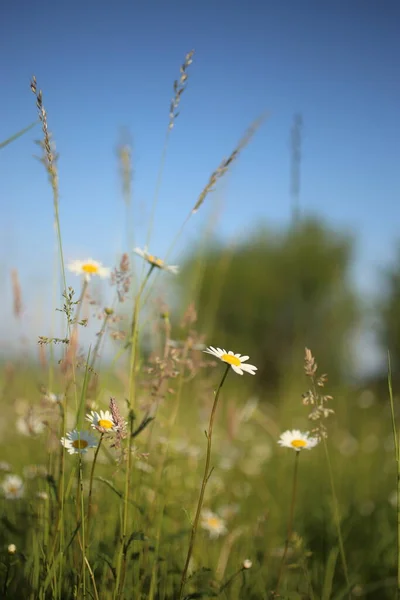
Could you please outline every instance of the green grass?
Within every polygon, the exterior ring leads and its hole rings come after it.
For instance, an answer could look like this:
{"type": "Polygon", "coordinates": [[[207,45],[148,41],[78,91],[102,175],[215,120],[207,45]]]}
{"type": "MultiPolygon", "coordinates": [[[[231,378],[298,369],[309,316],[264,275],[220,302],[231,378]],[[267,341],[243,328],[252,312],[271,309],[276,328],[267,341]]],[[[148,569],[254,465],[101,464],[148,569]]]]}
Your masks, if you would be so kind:
{"type": "MultiPolygon", "coordinates": [[[[303,406],[294,394],[277,397],[273,406],[264,398],[246,421],[240,420],[247,394],[234,395],[234,387],[222,391],[216,419],[211,463],[214,468],[205,493],[204,507],[225,516],[227,534],[211,541],[207,532],[199,527],[193,554],[192,574],[185,589],[212,597],[249,558],[253,567],[238,574],[220,596],[228,598],[266,598],[275,585],[286,534],[292,483],[293,451],[277,447],[277,436],[283,429],[306,425],[303,406]]],[[[214,369],[197,376],[204,381],[184,384],[178,421],[171,426],[171,412],[178,398],[168,395],[160,405],[156,418],[134,439],[135,449],[132,460],[123,582],[117,598],[176,598],[204,467],[206,441],[204,435],[212,399],[211,388],[221,374],[214,369]],[[206,383],[211,394],[203,394],[206,383]]],[[[57,537],[59,506],[56,495],[60,443],[49,430],[36,436],[24,436],[15,432],[16,414],[11,402],[3,402],[4,421],[10,424],[2,437],[2,457],[12,465],[12,472],[24,477],[25,496],[17,500],[1,499],[2,528],[0,532],[3,580],[8,567],[7,598],[83,597],[82,550],[78,536],[82,535],[81,506],[78,501],[78,456],[65,455],[65,501],[62,514],[65,544],[62,548],[57,537]],[[43,465],[50,476],[27,477],[26,469],[29,464],[43,465]],[[17,554],[7,555],[7,545],[16,544],[17,554]],[[47,492],[47,501],[35,496],[38,491],[47,492]]],[[[384,399],[367,408],[361,408],[353,391],[338,390],[328,441],[342,519],[341,524],[351,586],[363,598],[392,598],[396,589],[396,510],[393,505],[397,471],[391,444],[391,422],[384,399]]],[[[290,544],[280,590],[282,597],[311,597],[338,598],[347,596],[345,578],[339,555],[330,486],[323,449],[322,444],[299,457],[298,491],[292,529],[301,539],[290,544]]],[[[87,556],[100,598],[115,598],[115,571],[118,565],[124,505],[125,461],[117,464],[118,454],[105,439],[94,474],[91,524],[87,536],[87,556]]],[[[22,375],[7,392],[7,400],[24,396],[36,407],[41,404],[36,382],[41,378],[29,372],[31,396],[27,398],[28,383],[22,375]]],[[[87,511],[88,482],[94,450],[83,461],[83,512],[87,511]]],[[[60,425],[58,405],[45,409],[50,430],[60,425]]],[[[94,593],[88,568],[84,569],[88,598],[94,593]]],[[[135,423],[145,415],[141,410],[135,423]]]]}

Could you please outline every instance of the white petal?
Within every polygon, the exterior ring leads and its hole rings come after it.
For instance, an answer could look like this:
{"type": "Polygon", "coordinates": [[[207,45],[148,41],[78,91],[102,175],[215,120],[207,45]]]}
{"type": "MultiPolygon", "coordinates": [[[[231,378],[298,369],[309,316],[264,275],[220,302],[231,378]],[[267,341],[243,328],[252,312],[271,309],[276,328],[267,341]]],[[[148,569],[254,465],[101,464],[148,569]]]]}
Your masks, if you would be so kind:
{"type": "Polygon", "coordinates": [[[242,364],[241,366],[243,370],[250,374],[254,375],[257,370],[257,367],[253,366],[254,365],[242,364]]]}
{"type": "Polygon", "coordinates": [[[211,346],[210,347],[215,355],[215,356],[219,357],[221,353],[221,351],[218,347],[218,349],[211,346]]]}
{"type": "Polygon", "coordinates": [[[106,267],[99,267],[99,271],[98,273],[100,277],[104,277],[105,278],[109,276],[110,274],[110,269],[106,267]]]}
{"type": "Polygon", "coordinates": [[[243,375],[243,370],[239,367],[235,365],[231,365],[232,368],[237,374],[242,375],[243,375]]]}
{"type": "Polygon", "coordinates": [[[218,356],[217,352],[213,349],[207,349],[202,352],[207,353],[208,353],[217,357],[218,357],[218,356]]]}
{"type": "Polygon", "coordinates": [[[166,270],[174,274],[178,274],[179,270],[179,267],[176,265],[168,265],[170,266],[166,266],[165,269],[166,270]]]}

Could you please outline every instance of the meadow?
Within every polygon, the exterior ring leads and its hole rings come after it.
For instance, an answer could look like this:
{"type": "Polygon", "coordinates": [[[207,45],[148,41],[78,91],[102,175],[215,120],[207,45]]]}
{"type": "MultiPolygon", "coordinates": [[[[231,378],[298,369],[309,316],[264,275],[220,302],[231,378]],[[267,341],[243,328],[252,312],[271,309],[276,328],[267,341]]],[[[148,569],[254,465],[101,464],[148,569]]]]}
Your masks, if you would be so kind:
{"type": "MultiPolygon", "coordinates": [[[[232,336],[218,339],[217,300],[225,281],[221,269],[214,303],[201,297],[193,287],[173,309],[157,296],[157,279],[172,287],[181,274],[176,266],[151,254],[150,223],[148,248],[128,247],[116,265],[104,266],[92,258],[64,262],[59,203],[57,156],[42,94],[34,78],[31,85],[41,128],[41,159],[52,190],[59,263],[64,294],[53,308],[63,316],[63,331],[37,339],[37,360],[6,359],[1,366],[1,470],[0,597],[19,600],[122,599],[176,600],[202,598],[257,600],[271,598],[338,600],[345,598],[387,599],[399,596],[398,479],[399,451],[396,430],[396,401],[389,376],[387,387],[375,389],[330,375],[330,362],[320,364],[319,353],[305,344],[308,323],[302,318],[283,377],[273,388],[256,382],[262,370],[262,350],[257,336],[248,336],[246,348],[232,336]],[[91,289],[96,278],[113,289],[113,301],[104,307],[91,289]],[[88,348],[81,344],[81,335],[91,325],[96,327],[88,348]],[[113,357],[103,361],[102,352],[106,340],[112,341],[113,357]],[[76,275],[74,288],[66,286],[67,276],[76,275]]],[[[210,199],[210,193],[234,165],[266,117],[257,118],[228,157],[213,171],[171,244],[171,251],[189,219],[210,199]]],[[[193,53],[187,54],[174,88],[166,134],[166,152],[187,83],[193,53]]],[[[119,153],[125,204],[130,205],[132,166],[129,146],[123,145],[119,153]]],[[[205,272],[201,256],[194,256],[194,280],[199,287],[205,272]]],[[[17,315],[22,302],[17,272],[13,274],[14,308],[17,315]]],[[[163,158],[151,213],[154,219],[164,167],[163,158]]],[[[327,332],[317,331],[322,345],[331,343],[327,332]]],[[[19,134],[1,145],[4,150],[19,134]]],[[[278,354],[281,340],[273,339],[278,354]]]]}

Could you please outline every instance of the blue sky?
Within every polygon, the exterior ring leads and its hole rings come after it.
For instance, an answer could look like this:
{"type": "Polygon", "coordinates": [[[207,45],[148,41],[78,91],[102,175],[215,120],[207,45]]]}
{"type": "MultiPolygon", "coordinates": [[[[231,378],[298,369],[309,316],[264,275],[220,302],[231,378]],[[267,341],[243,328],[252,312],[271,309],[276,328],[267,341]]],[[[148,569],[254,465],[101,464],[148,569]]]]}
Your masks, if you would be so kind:
{"type": "MultiPolygon", "coordinates": [[[[195,49],[188,87],[181,101],[181,112],[171,136],[151,244],[152,251],[162,256],[213,170],[232,149],[250,122],[266,109],[270,115],[228,177],[189,224],[174,257],[179,262],[189,244],[199,236],[216,200],[222,204],[217,233],[231,240],[263,220],[271,224],[286,224],[290,217],[289,172],[289,134],[294,112],[302,112],[304,122],[301,200],[302,210],[321,215],[333,225],[355,232],[357,239],[356,281],[365,291],[375,290],[378,271],[392,258],[400,220],[400,79],[398,74],[400,6],[396,1],[248,1],[123,1],[44,2],[39,5],[22,0],[3,6],[0,41],[0,70],[2,78],[0,141],[32,122],[37,114],[28,81],[36,74],[60,156],[60,209],[66,259],[93,256],[110,265],[125,246],[125,219],[115,152],[122,126],[130,130],[134,148],[133,216],[137,244],[144,243],[166,129],[173,82],[187,51],[195,49]]],[[[30,325],[39,323],[34,311],[46,304],[42,296],[48,294],[52,273],[54,242],[51,192],[41,165],[33,157],[40,128],[36,128],[0,152],[0,195],[2,206],[0,237],[0,283],[6,291],[6,315],[9,308],[9,269],[19,268],[22,286],[29,298],[30,325]]],[[[1,337],[10,336],[10,319],[6,318],[0,328],[1,337]]]]}

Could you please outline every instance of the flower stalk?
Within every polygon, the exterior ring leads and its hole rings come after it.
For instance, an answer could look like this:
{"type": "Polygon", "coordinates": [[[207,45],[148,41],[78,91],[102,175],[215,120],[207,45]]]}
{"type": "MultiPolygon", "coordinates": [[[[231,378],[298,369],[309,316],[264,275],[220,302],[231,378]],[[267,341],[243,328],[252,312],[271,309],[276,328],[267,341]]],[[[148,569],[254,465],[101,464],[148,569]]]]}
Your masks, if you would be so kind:
{"type": "Polygon", "coordinates": [[[206,433],[207,443],[207,450],[205,466],[203,478],[200,490],[196,512],[192,527],[188,550],[184,567],[182,574],[178,599],[181,600],[184,588],[187,578],[187,573],[194,546],[200,516],[203,503],[206,486],[212,471],[210,468],[212,437],[215,415],[220,393],[221,390],[231,366],[227,364],[224,374],[218,387],[215,393],[215,397],[210,417],[208,429],[206,433]]]}

